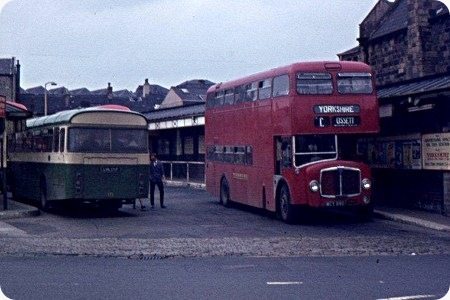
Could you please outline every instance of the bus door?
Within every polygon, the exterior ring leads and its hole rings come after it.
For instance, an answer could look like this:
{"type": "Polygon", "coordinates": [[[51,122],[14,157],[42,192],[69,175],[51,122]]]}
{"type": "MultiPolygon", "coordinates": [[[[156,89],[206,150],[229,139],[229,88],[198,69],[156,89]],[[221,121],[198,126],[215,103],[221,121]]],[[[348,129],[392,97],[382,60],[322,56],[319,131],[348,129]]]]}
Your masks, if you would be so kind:
{"type": "MultiPolygon", "coordinates": [[[[276,191],[278,184],[282,179],[286,179],[283,174],[284,174],[285,170],[290,170],[292,167],[292,137],[283,137],[279,136],[274,138],[274,149],[275,147],[274,156],[274,166],[275,170],[274,175],[272,195],[273,195],[273,199],[276,199],[275,191],[276,191]]],[[[275,205],[275,203],[272,204],[275,205]]]]}
{"type": "Polygon", "coordinates": [[[230,161],[230,163],[233,167],[231,174],[232,185],[231,188],[232,192],[231,193],[232,200],[242,203],[247,204],[249,199],[248,194],[249,176],[248,171],[248,167],[245,166],[246,162],[246,147],[242,146],[237,146],[227,150],[233,155],[233,161],[230,161]]]}
{"type": "Polygon", "coordinates": [[[205,174],[205,181],[207,189],[210,193],[216,196],[219,196],[220,190],[220,178],[218,179],[216,171],[216,166],[218,159],[219,155],[221,155],[222,150],[220,150],[218,146],[207,146],[207,158],[205,174]]]}

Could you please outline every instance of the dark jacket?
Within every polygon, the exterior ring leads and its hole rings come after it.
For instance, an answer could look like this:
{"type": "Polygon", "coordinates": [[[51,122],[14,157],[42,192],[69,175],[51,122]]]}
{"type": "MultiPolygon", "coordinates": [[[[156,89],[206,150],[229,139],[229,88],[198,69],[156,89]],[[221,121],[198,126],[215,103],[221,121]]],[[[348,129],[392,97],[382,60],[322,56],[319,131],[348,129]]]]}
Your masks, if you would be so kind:
{"type": "Polygon", "coordinates": [[[150,181],[157,182],[162,181],[162,180],[164,176],[164,172],[162,163],[160,161],[156,160],[157,161],[152,161],[150,164],[150,181]]]}

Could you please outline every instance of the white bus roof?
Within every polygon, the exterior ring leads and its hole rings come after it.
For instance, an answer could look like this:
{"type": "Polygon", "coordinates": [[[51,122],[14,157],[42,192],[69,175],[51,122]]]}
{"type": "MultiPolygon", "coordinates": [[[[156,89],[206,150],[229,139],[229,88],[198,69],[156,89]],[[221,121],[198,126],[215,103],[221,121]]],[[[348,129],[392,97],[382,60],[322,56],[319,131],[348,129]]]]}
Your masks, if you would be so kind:
{"type": "Polygon", "coordinates": [[[51,115],[34,118],[26,120],[26,124],[27,128],[30,128],[44,126],[55,124],[68,123],[76,123],[80,124],[84,123],[83,120],[90,120],[85,124],[94,124],[92,120],[98,121],[98,124],[105,124],[100,120],[102,119],[97,117],[93,119],[91,118],[82,118],[82,116],[96,114],[110,114],[112,113],[118,115],[129,115],[140,116],[143,120],[135,124],[120,122],[118,122],[122,125],[139,125],[146,126],[147,122],[146,118],[141,114],[124,108],[107,106],[100,106],[96,107],[93,107],[62,111],[51,115]]]}

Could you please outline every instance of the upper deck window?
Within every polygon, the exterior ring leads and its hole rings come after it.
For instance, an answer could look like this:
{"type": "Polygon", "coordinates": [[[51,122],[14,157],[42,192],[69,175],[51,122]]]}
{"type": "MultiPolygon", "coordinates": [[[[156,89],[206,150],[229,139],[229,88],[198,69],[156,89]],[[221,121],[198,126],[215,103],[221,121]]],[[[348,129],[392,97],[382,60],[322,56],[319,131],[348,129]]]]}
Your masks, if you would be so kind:
{"type": "Polygon", "coordinates": [[[259,82],[258,87],[259,99],[265,99],[270,98],[271,94],[271,79],[266,79],[264,80],[259,82]]]}
{"type": "Polygon", "coordinates": [[[232,105],[234,102],[234,90],[232,89],[228,89],[227,91],[226,89],[224,94],[225,100],[225,105],[232,105]]]}
{"type": "Polygon", "coordinates": [[[289,76],[287,75],[280,75],[282,76],[275,77],[273,80],[273,97],[275,97],[284,96],[289,94],[289,76]]]}
{"type": "Polygon", "coordinates": [[[257,82],[253,82],[255,83],[247,84],[246,87],[246,101],[253,101],[257,100],[258,84],[257,82]]]}
{"type": "Polygon", "coordinates": [[[319,94],[332,94],[333,92],[332,76],[328,73],[297,73],[297,92],[300,94],[310,95],[319,94]]]}
{"type": "Polygon", "coordinates": [[[373,92],[372,77],[370,73],[338,73],[337,80],[338,92],[341,94],[370,94],[373,92]]]}
{"type": "Polygon", "coordinates": [[[241,85],[242,86],[237,86],[235,89],[235,104],[245,102],[246,96],[246,91],[245,86],[241,85]]]}
{"type": "Polygon", "coordinates": [[[216,108],[218,106],[223,106],[224,104],[224,91],[218,91],[217,93],[216,91],[215,98],[215,104],[216,108]]]}

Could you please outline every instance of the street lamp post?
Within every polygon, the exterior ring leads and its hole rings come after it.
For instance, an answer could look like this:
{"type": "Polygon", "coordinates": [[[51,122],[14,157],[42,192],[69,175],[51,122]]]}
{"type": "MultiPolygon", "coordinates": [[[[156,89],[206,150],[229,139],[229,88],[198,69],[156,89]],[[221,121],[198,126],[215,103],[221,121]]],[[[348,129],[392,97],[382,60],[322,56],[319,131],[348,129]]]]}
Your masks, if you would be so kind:
{"type": "Polygon", "coordinates": [[[47,85],[50,85],[48,84],[55,86],[57,85],[57,83],[50,81],[51,82],[46,82],[44,86],[45,91],[44,94],[44,115],[47,115],[48,109],[47,100],[48,94],[47,85]]]}

